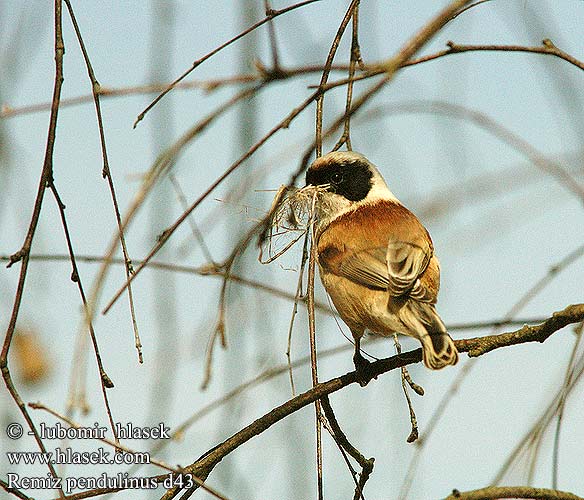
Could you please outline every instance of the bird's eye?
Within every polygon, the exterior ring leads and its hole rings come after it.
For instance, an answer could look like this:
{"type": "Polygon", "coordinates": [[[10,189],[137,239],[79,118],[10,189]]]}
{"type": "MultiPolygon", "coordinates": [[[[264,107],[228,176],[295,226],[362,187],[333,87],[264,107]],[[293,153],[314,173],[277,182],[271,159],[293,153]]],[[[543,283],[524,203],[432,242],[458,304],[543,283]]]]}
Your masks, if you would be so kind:
{"type": "Polygon", "coordinates": [[[342,183],[343,179],[343,175],[341,173],[337,172],[336,172],[332,174],[331,178],[331,182],[335,184],[339,184],[342,183]]]}

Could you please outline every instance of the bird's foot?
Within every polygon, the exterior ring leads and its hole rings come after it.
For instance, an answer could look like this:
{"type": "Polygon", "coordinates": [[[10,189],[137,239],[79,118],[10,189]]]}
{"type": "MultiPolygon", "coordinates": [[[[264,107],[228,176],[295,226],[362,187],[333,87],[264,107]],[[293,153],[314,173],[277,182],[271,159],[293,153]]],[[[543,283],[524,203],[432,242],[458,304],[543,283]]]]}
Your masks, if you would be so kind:
{"type": "Polygon", "coordinates": [[[353,357],[353,359],[357,375],[357,380],[362,387],[365,387],[370,381],[372,379],[377,377],[372,374],[370,368],[371,362],[364,358],[360,353],[361,352],[356,352],[353,357]]]}

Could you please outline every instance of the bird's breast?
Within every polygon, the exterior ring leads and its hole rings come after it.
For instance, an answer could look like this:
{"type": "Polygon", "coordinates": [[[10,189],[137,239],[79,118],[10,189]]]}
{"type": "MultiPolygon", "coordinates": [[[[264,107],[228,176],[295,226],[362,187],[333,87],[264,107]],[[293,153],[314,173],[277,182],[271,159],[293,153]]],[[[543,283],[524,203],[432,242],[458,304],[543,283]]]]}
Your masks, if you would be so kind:
{"type": "Polygon", "coordinates": [[[390,335],[403,326],[398,317],[391,312],[391,299],[387,291],[369,288],[337,275],[319,265],[319,269],[321,280],[334,305],[342,319],[352,331],[361,332],[365,329],[380,335],[390,335]]]}

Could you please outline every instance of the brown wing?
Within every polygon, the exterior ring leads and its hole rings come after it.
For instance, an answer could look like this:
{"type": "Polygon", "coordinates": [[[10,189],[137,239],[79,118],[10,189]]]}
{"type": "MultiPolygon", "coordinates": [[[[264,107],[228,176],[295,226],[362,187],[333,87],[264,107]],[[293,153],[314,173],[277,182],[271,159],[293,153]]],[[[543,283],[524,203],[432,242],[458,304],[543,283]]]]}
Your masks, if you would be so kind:
{"type": "Polygon", "coordinates": [[[439,284],[439,265],[433,254],[433,246],[429,235],[414,214],[397,202],[383,201],[370,205],[365,205],[334,220],[321,234],[318,241],[319,263],[328,271],[368,287],[387,290],[395,297],[407,294],[411,297],[424,302],[435,302],[439,284]]]}

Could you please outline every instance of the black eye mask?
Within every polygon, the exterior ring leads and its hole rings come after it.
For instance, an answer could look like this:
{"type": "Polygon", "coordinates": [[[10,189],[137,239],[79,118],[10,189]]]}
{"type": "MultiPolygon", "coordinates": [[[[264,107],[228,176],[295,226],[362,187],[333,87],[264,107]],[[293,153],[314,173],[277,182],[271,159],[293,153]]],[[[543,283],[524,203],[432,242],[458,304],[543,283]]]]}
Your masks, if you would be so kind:
{"type": "Polygon", "coordinates": [[[306,175],[306,183],[316,186],[330,184],[330,191],[342,196],[351,201],[361,201],[366,197],[372,186],[372,179],[373,175],[367,163],[357,160],[347,163],[335,163],[319,168],[315,170],[309,169],[306,175]]]}

